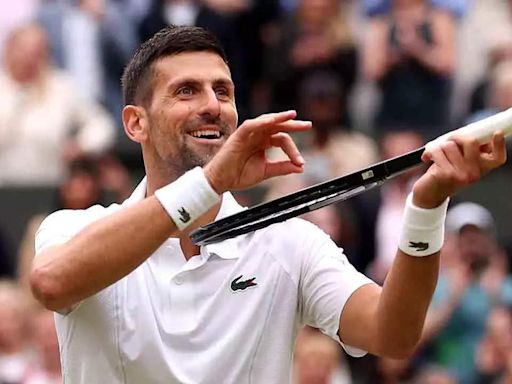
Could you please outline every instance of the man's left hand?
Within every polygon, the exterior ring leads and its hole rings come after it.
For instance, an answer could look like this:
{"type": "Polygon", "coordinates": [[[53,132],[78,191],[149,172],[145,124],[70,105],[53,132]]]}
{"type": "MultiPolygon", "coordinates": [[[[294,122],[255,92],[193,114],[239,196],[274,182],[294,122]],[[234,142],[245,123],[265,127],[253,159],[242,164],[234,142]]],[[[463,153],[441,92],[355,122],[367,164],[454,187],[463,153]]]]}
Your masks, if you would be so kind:
{"type": "Polygon", "coordinates": [[[506,150],[504,134],[500,131],[493,135],[491,143],[482,146],[476,139],[462,135],[455,135],[447,141],[437,146],[425,151],[422,157],[422,161],[432,161],[433,163],[426,172],[413,186],[413,201],[416,206],[424,208],[433,208],[438,206],[445,200],[463,188],[478,181],[483,175],[505,163],[506,159],[506,150]]]}

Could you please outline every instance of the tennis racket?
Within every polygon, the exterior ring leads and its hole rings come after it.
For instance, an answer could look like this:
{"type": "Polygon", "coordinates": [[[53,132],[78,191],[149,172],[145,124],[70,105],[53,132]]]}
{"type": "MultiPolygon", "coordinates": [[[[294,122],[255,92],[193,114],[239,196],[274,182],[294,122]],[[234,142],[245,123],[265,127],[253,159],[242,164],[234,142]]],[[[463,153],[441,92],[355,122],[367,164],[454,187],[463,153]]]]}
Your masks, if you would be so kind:
{"type": "Polygon", "coordinates": [[[204,245],[217,242],[254,231],[288,219],[323,207],[332,203],[342,201],[382,184],[387,180],[397,175],[421,164],[421,156],[425,150],[438,145],[447,140],[455,133],[474,137],[482,144],[489,143],[494,132],[501,130],[506,135],[512,134],[512,108],[505,111],[447,133],[431,141],[424,146],[413,151],[378,163],[347,175],[327,181],[268,202],[260,204],[233,215],[224,218],[197,229],[190,234],[191,240],[198,245],[204,245]]]}

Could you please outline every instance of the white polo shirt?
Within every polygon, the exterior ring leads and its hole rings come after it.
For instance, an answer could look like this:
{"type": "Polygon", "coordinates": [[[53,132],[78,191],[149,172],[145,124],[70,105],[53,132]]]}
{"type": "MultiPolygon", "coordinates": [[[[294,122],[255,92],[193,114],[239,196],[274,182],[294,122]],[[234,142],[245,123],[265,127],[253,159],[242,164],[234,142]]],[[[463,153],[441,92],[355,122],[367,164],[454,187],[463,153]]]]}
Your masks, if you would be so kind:
{"type": "MultiPolygon", "coordinates": [[[[309,222],[299,219],[292,219],[255,232],[222,242],[201,247],[199,254],[186,261],[176,238],[170,238],[140,266],[121,280],[83,301],[67,315],[55,315],[65,383],[73,384],[220,383],[227,384],[260,383],[265,384],[290,382],[292,355],[296,333],[302,325],[307,324],[318,328],[336,340],[341,311],[354,290],[372,281],[352,268],[343,253],[326,234],[309,222]]],[[[53,212],[41,225],[36,236],[36,251],[40,252],[46,247],[65,242],[90,223],[143,199],[146,191],[145,179],[122,205],[112,205],[107,208],[95,206],[85,210],[53,212]]],[[[230,194],[225,193],[218,219],[243,209],[230,194]]],[[[353,356],[361,356],[366,352],[343,346],[353,356]]]]}

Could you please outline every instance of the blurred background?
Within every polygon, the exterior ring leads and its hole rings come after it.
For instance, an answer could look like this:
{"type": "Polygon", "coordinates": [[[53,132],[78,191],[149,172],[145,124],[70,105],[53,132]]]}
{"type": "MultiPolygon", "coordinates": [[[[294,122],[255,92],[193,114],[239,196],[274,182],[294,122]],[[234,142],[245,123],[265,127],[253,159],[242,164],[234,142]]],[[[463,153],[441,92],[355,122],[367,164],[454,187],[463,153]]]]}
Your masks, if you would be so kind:
{"type": "MultiPolygon", "coordinates": [[[[58,209],[83,209],[92,205],[122,202],[144,175],[140,150],[125,137],[120,118],[122,103],[119,77],[138,45],[166,25],[195,25],[209,28],[220,38],[227,52],[235,84],[240,121],[271,111],[297,108],[300,118],[313,120],[313,131],[294,136],[306,159],[306,173],[272,180],[236,196],[243,205],[254,205],[417,148],[442,133],[512,107],[512,0],[18,0],[1,2],[0,13],[0,384],[28,383],[32,384],[61,383],[59,352],[51,313],[39,307],[30,296],[27,277],[34,251],[34,234],[43,217],[58,209]]],[[[442,250],[442,272],[417,353],[410,361],[367,358],[350,359],[337,344],[314,329],[306,328],[299,334],[294,359],[294,383],[427,383],[512,383],[512,280],[511,276],[512,234],[512,206],[508,193],[512,178],[510,162],[452,199],[447,221],[446,244],[442,250]]],[[[357,268],[382,284],[397,247],[403,203],[412,184],[422,171],[421,167],[387,182],[384,186],[343,203],[329,206],[304,216],[331,235],[357,268]]],[[[280,157],[282,153],[271,151],[268,156],[280,157]]]]}

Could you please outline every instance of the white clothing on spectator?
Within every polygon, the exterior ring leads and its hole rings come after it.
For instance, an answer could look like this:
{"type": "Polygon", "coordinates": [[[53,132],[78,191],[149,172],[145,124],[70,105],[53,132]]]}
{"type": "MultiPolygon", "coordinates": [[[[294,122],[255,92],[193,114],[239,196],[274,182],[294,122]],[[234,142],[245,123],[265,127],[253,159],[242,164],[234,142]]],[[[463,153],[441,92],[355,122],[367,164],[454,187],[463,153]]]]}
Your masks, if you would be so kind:
{"type": "Polygon", "coordinates": [[[84,100],[78,96],[69,77],[60,71],[49,70],[39,84],[24,86],[10,78],[5,72],[0,72],[0,185],[52,186],[57,184],[64,178],[65,166],[63,154],[66,145],[71,141],[75,142],[83,152],[93,154],[108,150],[113,145],[115,138],[115,127],[112,119],[100,106],[84,100]]]}

